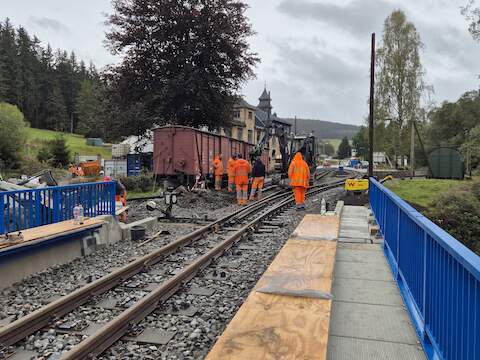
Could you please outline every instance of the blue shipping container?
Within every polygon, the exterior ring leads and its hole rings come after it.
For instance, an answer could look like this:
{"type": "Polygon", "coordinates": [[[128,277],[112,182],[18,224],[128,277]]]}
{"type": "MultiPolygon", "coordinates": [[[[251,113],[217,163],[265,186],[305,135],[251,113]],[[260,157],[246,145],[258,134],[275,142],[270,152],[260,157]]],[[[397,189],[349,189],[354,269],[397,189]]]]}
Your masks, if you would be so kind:
{"type": "Polygon", "coordinates": [[[349,167],[355,167],[359,165],[359,160],[357,159],[351,159],[349,163],[349,167]]]}
{"type": "Polygon", "coordinates": [[[127,157],[127,175],[130,176],[138,176],[141,174],[142,164],[141,155],[139,154],[128,154],[127,157]]]}

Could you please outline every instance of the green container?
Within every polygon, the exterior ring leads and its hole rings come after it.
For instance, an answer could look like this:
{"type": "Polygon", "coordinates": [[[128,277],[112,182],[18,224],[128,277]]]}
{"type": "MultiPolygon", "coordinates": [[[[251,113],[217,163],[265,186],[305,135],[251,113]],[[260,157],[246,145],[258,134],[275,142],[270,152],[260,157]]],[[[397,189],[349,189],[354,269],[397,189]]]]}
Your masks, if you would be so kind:
{"type": "Polygon", "coordinates": [[[102,139],[100,138],[87,138],[86,141],[86,145],[93,146],[101,147],[104,144],[102,139]]]}
{"type": "Polygon", "coordinates": [[[431,167],[432,173],[432,178],[445,179],[463,179],[465,170],[464,166],[464,162],[461,155],[459,151],[454,148],[450,147],[439,147],[430,152],[428,159],[431,167]]]}

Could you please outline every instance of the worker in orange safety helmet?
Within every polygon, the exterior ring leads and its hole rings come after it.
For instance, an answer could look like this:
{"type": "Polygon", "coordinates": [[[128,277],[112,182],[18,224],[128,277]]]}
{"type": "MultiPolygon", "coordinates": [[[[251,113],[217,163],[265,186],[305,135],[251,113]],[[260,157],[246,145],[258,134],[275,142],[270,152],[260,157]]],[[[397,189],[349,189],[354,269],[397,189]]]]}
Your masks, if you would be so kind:
{"type": "Polygon", "coordinates": [[[221,190],[222,180],[224,172],[223,162],[222,159],[222,155],[220,154],[214,158],[213,163],[215,182],[215,188],[216,192],[221,190]]]}
{"type": "Polygon", "coordinates": [[[295,155],[289,167],[288,176],[290,180],[290,185],[292,188],[295,200],[297,210],[305,210],[305,193],[309,186],[310,170],[307,163],[303,159],[302,153],[299,150],[295,155]]]}
{"type": "Polygon", "coordinates": [[[228,192],[234,192],[235,188],[235,169],[236,159],[236,155],[234,155],[229,158],[227,165],[228,185],[228,192]]]}
{"type": "Polygon", "coordinates": [[[262,191],[264,186],[264,182],[266,173],[265,166],[259,157],[255,162],[253,166],[252,173],[253,180],[251,189],[250,200],[261,199],[262,197],[262,191]]]}
{"type": "Polygon", "coordinates": [[[235,166],[235,182],[237,194],[237,201],[238,205],[246,205],[248,201],[248,175],[251,170],[251,166],[249,162],[243,158],[241,154],[238,154],[235,166]]]}

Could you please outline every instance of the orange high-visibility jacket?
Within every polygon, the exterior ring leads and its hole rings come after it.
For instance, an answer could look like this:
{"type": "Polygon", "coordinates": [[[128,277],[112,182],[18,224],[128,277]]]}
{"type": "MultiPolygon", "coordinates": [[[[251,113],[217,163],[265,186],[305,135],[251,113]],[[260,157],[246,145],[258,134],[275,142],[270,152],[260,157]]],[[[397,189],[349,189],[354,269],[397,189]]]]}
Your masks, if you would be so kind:
{"type": "Polygon", "coordinates": [[[235,169],[236,161],[232,158],[231,157],[228,161],[227,166],[227,173],[229,177],[234,177],[235,175],[235,169]]]}
{"type": "Polygon", "coordinates": [[[289,167],[288,174],[290,181],[290,186],[295,187],[295,186],[300,187],[307,188],[309,187],[310,171],[307,163],[303,159],[301,153],[296,153],[289,167]]]}
{"type": "Polygon", "coordinates": [[[249,174],[251,170],[251,166],[249,162],[247,160],[243,159],[237,159],[235,165],[235,184],[238,185],[244,185],[248,184],[248,174],[249,174]]]}
{"type": "Polygon", "coordinates": [[[214,175],[218,176],[222,176],[224,172],[223,164],[222,160],[218,157],[215,157],[214,161],[213,159],[214,175]]]}

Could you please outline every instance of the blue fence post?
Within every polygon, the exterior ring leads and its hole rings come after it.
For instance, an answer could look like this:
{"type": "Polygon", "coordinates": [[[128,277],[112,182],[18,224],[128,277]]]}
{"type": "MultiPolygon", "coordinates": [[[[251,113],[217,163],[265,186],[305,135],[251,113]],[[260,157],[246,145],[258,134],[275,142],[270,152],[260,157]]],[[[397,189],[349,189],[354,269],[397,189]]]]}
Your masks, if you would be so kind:
{"type": "Polygon", "coordinates": [[[116,204],[115,200],[116,190],[116,182],[111,182],[109,187],[110,189],[110,214],[113,216],[115,216],[116,212],[116,204]]]}
{"type": "Polygon", "coordinates": [[[4,234],[5,232],[5,221],[6,217],[5,214],[5,210],[4,195],[0,193],[0,217],[1,215],[0,222],[0,234],[4,234]]]}
{"type": "Polygon", "coordinates": [[[53,222],[55,223],[60,221],[61,215],[60,213],[61,205],[60,191],[58,188],[54,188],[52,192],[53,192],[53,204],[51,205],[53,208],[53,222]]]}

